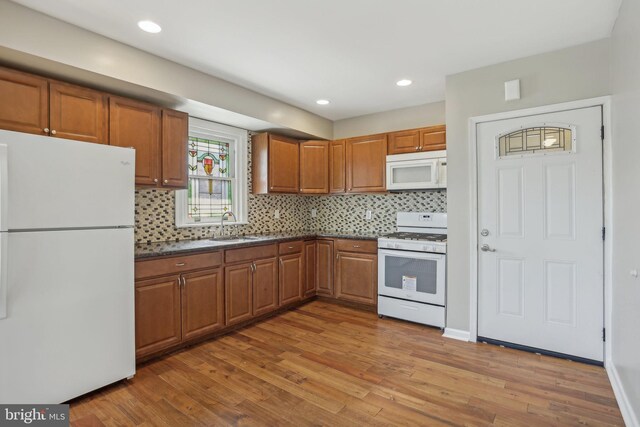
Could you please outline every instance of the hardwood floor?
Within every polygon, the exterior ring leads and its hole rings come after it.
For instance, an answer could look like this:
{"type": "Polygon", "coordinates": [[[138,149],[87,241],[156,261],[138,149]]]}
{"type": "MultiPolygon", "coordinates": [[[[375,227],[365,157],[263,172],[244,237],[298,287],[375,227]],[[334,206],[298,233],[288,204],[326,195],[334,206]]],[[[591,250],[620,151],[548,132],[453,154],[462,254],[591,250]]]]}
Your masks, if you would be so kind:
{"type": "Polygon", "coordinates": [[[624,425],[604,368],[483,344],[472,344],[442,338],[439,330],[390,319],[379,320],[375,314],[320,301],[314,302],[227,335],[140,366],[134,380],[119,383],[71,402],[71,422],[72,426],[159,425],[178,426],[201,425],[301,426],[310,425],[350,426],[415,425],[498,425],[502,426],[577,425],[624,425]]]}

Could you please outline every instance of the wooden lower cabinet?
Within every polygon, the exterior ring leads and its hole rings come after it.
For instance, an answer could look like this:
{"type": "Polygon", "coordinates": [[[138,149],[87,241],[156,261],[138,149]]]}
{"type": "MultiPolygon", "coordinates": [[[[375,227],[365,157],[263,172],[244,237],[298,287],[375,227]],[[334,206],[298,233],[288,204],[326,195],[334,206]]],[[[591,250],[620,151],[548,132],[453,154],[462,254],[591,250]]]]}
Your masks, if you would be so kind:
{"type": "Polygon", "coordinates": [[[157,352],[181,342],[181,322],[180,275],[170,276],[136,282],[135,287],[135,314],[136,358],[157,352]]]}
{"type": "Polygon", "coordinates": [[[369,305],[376,305],[377,297],[377,274],[378,270],[377,261],[377,255],[366,253],[357,253],[338,251],[336,257],[335,280],[335,294],[336,298],[369,305]]]}
{"type": "Polygon", "coordinates": [[[225,267],[225,313],[226,325],[228,326],[245,321],[253,317],[253,299],[252,278],[253,262],[225,267]]]}
{"type": "Polygon", "coordinates": [[[273,311],[278,308],[279,304],[278,297],[278,277],[277,260],[275,257],[266,259],[254,261],[253,284],[253,316],[258,316],[273,311]]]}
{"type": "Polygon", "coordinates": [[[334,244],[332,240],[317,240],[316,269],[316,290],[317,294],[327,296],[333,296],[333,270],[334,244]]]}
{"type": "Polygon", "coordinates": [[[182,292],[182,339],[186,340],[211,333],[225,326],[224,309],[224,288],[221,268],[186,274],[182,276],[183,283],[182,292]]]}
{"type": "Polygon", "coordinates": [[[279,261],[279,298],[280,306],[298,301],[301,299],[302,288],[304,272],[303,267],[303,253],[295,253],[288,255],[280,256],[279,261]]]}
{"type": "Polygon", "coordinates": [[[303,297],[305,298],[313,296],[316,292],[316,274],[317,252],[317,241],[306,241],[304,244],[304,270],[303,297]]]}

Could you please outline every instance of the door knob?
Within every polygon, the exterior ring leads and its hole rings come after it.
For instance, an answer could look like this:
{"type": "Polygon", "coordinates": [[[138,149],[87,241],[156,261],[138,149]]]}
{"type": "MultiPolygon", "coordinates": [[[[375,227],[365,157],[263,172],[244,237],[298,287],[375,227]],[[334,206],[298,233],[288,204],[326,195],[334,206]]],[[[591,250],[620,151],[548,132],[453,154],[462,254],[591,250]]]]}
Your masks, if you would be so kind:
{"type": "Polygon", "coordinates": [[[496,249],[491,249],[489,245],[487,244],[483,244],[480,248],[482,251],[487,252],[496,252],[496,249]]]}

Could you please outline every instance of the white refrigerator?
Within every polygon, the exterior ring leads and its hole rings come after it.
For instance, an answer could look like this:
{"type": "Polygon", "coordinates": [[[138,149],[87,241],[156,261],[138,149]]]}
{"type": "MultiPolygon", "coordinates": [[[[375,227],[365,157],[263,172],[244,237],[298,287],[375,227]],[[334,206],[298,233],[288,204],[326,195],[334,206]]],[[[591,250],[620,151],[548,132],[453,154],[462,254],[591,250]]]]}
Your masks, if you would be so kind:
{"type": "Polygon", "coordinates": [[[60,403],[135,374],[134,314],[134,150],[0,130],[0,403],[41,404],[60,403]]]}

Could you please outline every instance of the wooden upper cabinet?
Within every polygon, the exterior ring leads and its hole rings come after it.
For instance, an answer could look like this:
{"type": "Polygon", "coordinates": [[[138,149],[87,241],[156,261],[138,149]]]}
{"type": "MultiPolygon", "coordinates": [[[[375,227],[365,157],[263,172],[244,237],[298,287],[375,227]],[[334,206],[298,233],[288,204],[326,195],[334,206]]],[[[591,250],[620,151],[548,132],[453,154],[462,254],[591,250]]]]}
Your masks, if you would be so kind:
{"type": "Polygon", "coordinates": [[[439,125],[426,128],[420,129],[420,141],[421,151],[429,151],[446,150],[446,125],[439,125]]]}
{"type": "Polygon", "coordinates": [[[253,263],[253,316],[258,316],[275,310],[279,306],[278,299],[278,279],[277,258],[266,258],[268,259],[258,260],[253,263]]]}
{"type": "Polygon", "coordinates": [[[385,134],[346,139],[346,174],[347,192],[382,192],[386,190],[385,176],[387,148],[387,138],[385,134]]]}
{"type": "Polygon", "coordinates": [[[321,239],[316,242],[317,247],[316,260],[316,272],[317,294],[331,296],[333,295],[333,272],[334,242],[331,240],[323,240],[321,239]]]}
{"type": "Polygon", "coordinates": [[[94,143],[109,144],[108,123],[108,96],[103,92],[59,82],[50,82],[49,88],[50,94],[49,124],[51,136],[94,143]]]}
{"type": "Polygon", "coordinates": [[[183,286],[182,291],[182,339],[186,340],[208,334],[224,327],[224,287],[221,268],[182,275],[183,286]]]}
{"type": "Polygon", "coordinates": [[[329,141],[307,141],[299,144],[300,154],[300,193],[313,194],[327,194],[329,191],[329,141]]]}
{"type": "Polygon", "coordinates": [[[331,141],[329,147],[329,192],[335,194],[344,193],[346,190],[346,140],[337,140],[335,141],[331,141]]]}
{"type": "Polygon", "coordinates": [[[161,162],[160,131],[160,108],[153,105],[119,97],[110,97],[110,115],[109,128],[111,145],[134,148],[136,150],[135,171],[136,176],[135,181],[136,185],[155,185],[159,182],[161,162]]]}
{"type": "Polygon", "coordinates": [[[299,145],[298,141],[281,136],[267,133],[263,133],[252,136],[252,187],[253,194],[284,193],[299,193],[299,145]]]}
{"type": "Polygon", "coordinates": [[[44,135],[48,135],[49,127],[49,107],[48,80],[34,75],[0,67],[0,128],[13,131],[44,135]]]}
{"type": "Polygon", "coordinates": [[[136,357],[141,357],[167,348],[181,341],[181,333],[180,276],[175,275],[166,277],[136,282],[135,287],[135,329],[136,357]]]}
{"type": "Polygon", "coordinates": [[[188,114],[174,110],[162,109],[162,116],[162,186],[170,188],[186,188],[188,183],[187,161],[188,139],[188,114]]]}
{"type": "Polygon", "coordinates": [[[420,150],[420,130],[408,130],[406,131],[402,131],[390,133],[388,135],[388,154],[390,155],[394,154],[411,153],[416,152],[420,150]]]}

